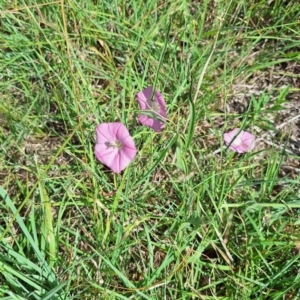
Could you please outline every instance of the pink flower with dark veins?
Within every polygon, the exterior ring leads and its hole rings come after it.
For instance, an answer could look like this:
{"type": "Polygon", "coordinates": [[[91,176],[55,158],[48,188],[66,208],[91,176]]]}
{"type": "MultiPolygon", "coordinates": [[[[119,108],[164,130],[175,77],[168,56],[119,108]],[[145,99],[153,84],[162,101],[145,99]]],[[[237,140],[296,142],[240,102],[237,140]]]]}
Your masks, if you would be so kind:
{"type": "Polygon", "coordinates": [[[230,149],[236,152],[241,153],[249,152],[253,150],[255,146],[255,136],[248,132],[247,132],[236,128],[231,131],[227,133],[225,133],[223,137],[224,139],[225,144],[228,145],[230,149]]]}
{"type": "Polygon", "coordinates": [[[111,169],[114,173],[119,173],[127,167],[134,158],[137,151],[133,140],[129,132],[123,123],[119,122],[114,122],[110,123],[103,123],[99,124],[96,128],[96,136],[95,154],[97,159],[102,163],[111,169]]]}
{"type": "Polygon", "coordinates": [[[153,89],[154,87],[150,86],[145,89],[137,94],[137,100],[139,103],[140,110],[142,111],[138,118],[140,123],[151,128],[156,132],[162,131],[164,127],[164,123],[167,119],[166,110],[166,105],[165,101],[163,97],[159,91],[155,91],[152,102],[151,97],[153,89]],[[144,110],[145,114],[142,114],[144,110]]]}

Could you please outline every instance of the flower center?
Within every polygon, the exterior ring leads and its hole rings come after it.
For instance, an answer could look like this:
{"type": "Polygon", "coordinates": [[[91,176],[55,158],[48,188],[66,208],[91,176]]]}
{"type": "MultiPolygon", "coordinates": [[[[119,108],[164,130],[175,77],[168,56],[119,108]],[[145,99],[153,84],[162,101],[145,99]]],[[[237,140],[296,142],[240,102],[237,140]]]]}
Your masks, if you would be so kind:
{"type": "Polygon", "coordinates": [[[233,142],[235,146],[240,146],[243,142],[242,138],[239,136],[237,136],[234,140],[233,142]]]}
{"type": "Polygon", "coordinates": [[[120,141],[116,140],[115,142],[106,141],[105,144],[108,148],[121,149],[122,147],[122,143],[120,141]]]}
{"type": "Polygon", "coordinates": [[[149,108],[154,111],[154,112],[159,113],[160,109],[160,106],[157,102],[153,101],[151,102],[150,103],[149,108]]]}

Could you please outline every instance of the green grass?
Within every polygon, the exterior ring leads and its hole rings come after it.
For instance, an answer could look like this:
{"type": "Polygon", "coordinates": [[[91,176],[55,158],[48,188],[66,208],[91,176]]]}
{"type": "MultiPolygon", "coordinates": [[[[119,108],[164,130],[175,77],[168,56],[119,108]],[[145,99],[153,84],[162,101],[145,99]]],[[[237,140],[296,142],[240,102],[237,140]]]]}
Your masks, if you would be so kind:
{"type": "MultiPolygon", "coordinates": [[[[0,299],[177,299],[216,299],[220,300],[239,299],[296,300],[300,298],[300,237],[299,224],[300,201],[299,149],[291,148],[298,122],[282,116],[283,108],[299,95],[299,25],[300,8],[296,2],[279,0],[243,1],[116,1],[28,1],[4,1],[0,6],[0,213],[0,299]],[[136,158],[121,175],[114,174],[98,162],[94,157],[95,127],[99,122],[121,121],[127,126],[135,141],[138,151],[136,158]],[[137,123],[138,109],[136,93],[150,85],[155,85],[166,98],[169,119],[164,131],[158,134],[137,123]],[[252,153],[238,155],[223,147],[222,134],[235,127],[241,127],[255,134],[261,141],[252,153]],[[246,104],[236,101],[243,96],[246,104]]],[[[300,109],[295,99],[294,110],[300,109]]]]}

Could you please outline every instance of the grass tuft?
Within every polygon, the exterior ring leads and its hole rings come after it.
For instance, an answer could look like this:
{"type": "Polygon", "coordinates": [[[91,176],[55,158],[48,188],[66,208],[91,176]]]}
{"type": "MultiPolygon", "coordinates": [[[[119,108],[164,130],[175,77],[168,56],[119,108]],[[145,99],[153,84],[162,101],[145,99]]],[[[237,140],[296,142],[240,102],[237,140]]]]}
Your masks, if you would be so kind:
{"type": "Polygon", "coordinates": [[[0,299],[206,299],[237,299],[296,300],[300,298],[299,245],[300,174],[299,157],[300,134],[299,67],[299,5],[292,1],[275,0],[245,1],[112,1],[47,1],[10,1],[0,4],[0,150],[0,299]],[[95,128],[98,123],[120,121],[126,125],[135,141],[138,153],[135,159],[122,174],[114,174],[94,158],[95,128]],[[156,133],[138,123],[137,92],[151,85],[162,92],[167,104],[168,121],[163,132],[156,133]],[[223,133],[239,127],[257,136],[256,148],[251,153],[236,154],[223,145],[223,133]]]}

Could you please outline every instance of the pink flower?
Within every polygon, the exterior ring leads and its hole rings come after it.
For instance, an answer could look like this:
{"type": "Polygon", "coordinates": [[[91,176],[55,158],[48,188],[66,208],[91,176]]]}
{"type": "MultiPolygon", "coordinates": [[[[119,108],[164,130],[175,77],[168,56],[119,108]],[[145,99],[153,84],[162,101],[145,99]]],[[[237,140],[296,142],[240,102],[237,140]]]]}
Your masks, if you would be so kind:
{"type": "Polygon", "coordinates": [[[225,133],[223,137],[226,145],[230,145],[229,148],[234,151],[239,153],[243,153],[252,151],[254,149],[255,145],[255,136],[245,131],[239,131],[241,130],[237,128],[227,133],[225,133]]]}
{"type": "Polygon", "coordinates": [[[102,163],[110,168],[114,173],[119,173],[128,166],[135,156],[137,151],[133,140],[129,132],[125,126],[120,122],[114,122],[110,123],[103,123],[99,124],[96,128],[96,136],[95,154],[97,159],[102,163]]]}
{"type": "Polygon", "coordinates": [[[150,86],[145,89],[137,94],[137,99],[139,103],[140,109],[145,111],[147,113],[139,115],[139,121],[140,123],[153,129],[154,131],[159,132],[163,130],[164,126],[164,122],[167,118],[166,111],[166,106],[165,101],[163,97],[159,91],[155,91],[153,101],[151,101],[151,95],[154,87],[150,86]]]}

